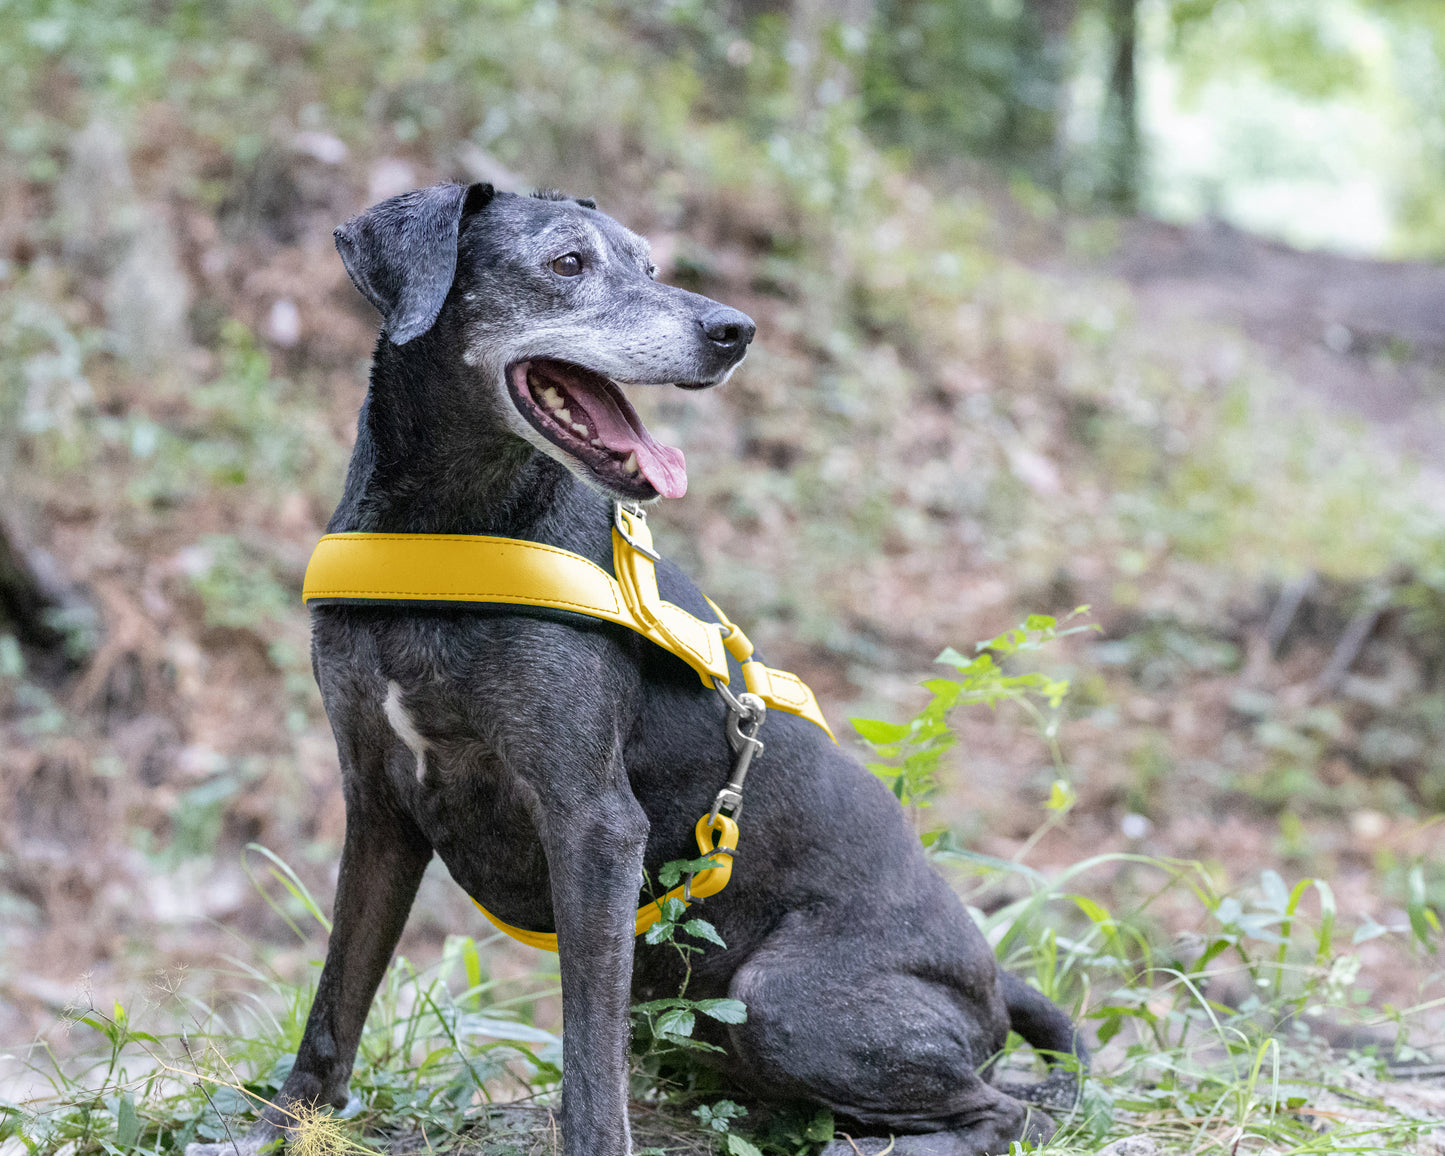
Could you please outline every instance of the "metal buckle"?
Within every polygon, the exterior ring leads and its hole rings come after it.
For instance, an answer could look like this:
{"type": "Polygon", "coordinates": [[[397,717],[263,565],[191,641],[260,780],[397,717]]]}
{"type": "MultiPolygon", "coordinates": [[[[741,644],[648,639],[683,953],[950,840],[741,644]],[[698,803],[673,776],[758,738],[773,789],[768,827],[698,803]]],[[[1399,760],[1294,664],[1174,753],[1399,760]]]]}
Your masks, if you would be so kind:
{"type": "MultiPolygon", "coordinates": [[[[691,883],[696,873],[690,871],[685,877],[683,883],[683,898],[686,903],[705,903],[705,898],[694,898],[691,893],[691,883]]],[[[735,859],[738,851],[734,848],[718,847],[699,858],[711,860],[714,856],[725,855],[735,859]]],[[[699,870],[711,870],[716,868],[708,867],[699,870]]]]}
{"type": "MultiPolygon", "coordinates": [[[[661,555],[650,548],[641,544],[632,537],[627,528],[622,516],[624,507],[622,501],[614,501],[614,527],[623,540],[635,550],[656,563],[661,561],[661,555]]],[[[639,520],[645,522],[646,518],[645,510],[638,504],[635,503],[628,507],[627,512],[639,520]]]]}
{"type": "Polygon", "coordinates": [[[743,800],[742,793],[745,780],[753,760],[763,754],[766,745],[756,737],[766,716],[766,704],[761,697],[750,692],[735,696],[720,680],[714,679],[714,685],[728,707],[726,738],[735,758],[731,776],[727,784],[718,792],[707,820],[711,824],[725,808],[735,821],[740,814],[743,800]]]}

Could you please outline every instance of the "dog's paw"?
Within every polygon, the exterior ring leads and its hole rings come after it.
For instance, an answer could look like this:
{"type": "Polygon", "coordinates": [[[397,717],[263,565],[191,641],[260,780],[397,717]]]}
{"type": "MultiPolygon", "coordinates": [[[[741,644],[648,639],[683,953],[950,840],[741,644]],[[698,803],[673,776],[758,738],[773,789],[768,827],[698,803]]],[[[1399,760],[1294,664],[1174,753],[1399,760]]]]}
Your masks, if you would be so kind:
{"type": "Polygon", "coordinates": [[[912,1134],[900,1134],[883,1137],[849,1137],[841,1133],[821,1151],[820,1156],[983,1156],[1008,1151],[1012,1140],[1024,1139],[1036,1147],[1042,1146],[1054,1134],[1055,1128],[1052,1120],[1034,1109],[1024,1118],[1021,1135],[1006,1137],[993,1130],[964,1129],[912,1134]]]}
{"type": "Polygon", "coordinates": [[[1026,1105],[1026,1114],[1022,1138],[1035,1147],[1041,1147],[1053,1138],[1057,1130],[1057,1126],[1053,1118],[1036,1107],[1026,1105]]]}
{"type": "Polygon", "coordinates": [[[855,1140],[849,1136],[835,1139],[825,1146],[819,1156],[879,1156],[895,1146],[891,1138],[861,1137],[855,1140]]]}

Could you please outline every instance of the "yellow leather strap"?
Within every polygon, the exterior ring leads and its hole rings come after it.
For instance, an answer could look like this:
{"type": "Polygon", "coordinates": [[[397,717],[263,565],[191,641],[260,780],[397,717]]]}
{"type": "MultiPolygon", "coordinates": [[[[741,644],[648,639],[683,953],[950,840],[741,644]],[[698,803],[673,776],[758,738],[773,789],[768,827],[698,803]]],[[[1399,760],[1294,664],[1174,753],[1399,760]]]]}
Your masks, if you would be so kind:
{"type": "Polygon", "coordinates": [[[751,657],[754,650],[753,644],[737,625],[731,622],[717,604],[704,595],[726,630],[725,647],[741,666],[747,690],[761,697],[771,707],[776,707],[815,721],[837,742],[822,716],[811,689],[796,675],[769,667],[751,657]]]}
{"type": "Polygon", "coordinates": [[[600,618],[637,630],[684,659],[702,674],[728,676],[718,626],[710,625],[714,641],[708,638],[708,625],[692,618],[703,629],[690,635],[690,645],[680,652],[657,626],[638,616],[618,582],[590,560],[566,550],[525,540],[469,535],[344,533],[325,535],[314,550],[304,579],[303,599],[395,600],[496,603],[552,608],[600,618]]]}
{"type": "MultiPolygon", "coordinates": [[[[750,659],[752,647],[740,630],[718,611],[723,626],[703,621],[659,596],[654,562],[614,530],[614,578],[588,559],[560,548],[517,539],[464,535],[344,533],[323,536],[313,553],[304,579],[303,599],[485,603],[530,606],[568,611],[613,622],[633,630],[682,659],[697,672],[707,687],[716,679],[728,684],[727,653],[741,661],[746,688],[762,697],[768,706],[809,719],[833,736],[810,689],[796,676],[750,659]]],[[[651,538],[644,521],[624,511],[622,517],[632,540],[651,550],[651,538]]]]}
{"type": "MultiPolygon", "coordinates": [[[[768,667],[754,658],[751,640],[708,599],[720,623],[707,623],[659,595],[651,535],[643,518],[619,507],[613,535],[615,578],[584,557],[559,548],[523,540],[467,535],[344,533],[323,536],[313,553],[303,583],[303,600],[330,599],[364,602],[409,601],[506,604],[563,610],[613,622],[635,631],[688,663],[708,687],[729,681],[728,654],[741,664],[746,687],[769,706],[810,720],[834,738],[810,689],[793,674],[768,667]]],[[[732,818],[719,814],[700,818],[694,830],[700,852],[718,864],[637,911],[635,925],[639,936],[659,920],[665,899],[705,898],[722,890],[730,879],[739,830],[732,818]]],[[[497,929],[532,947],[556,952],[556,935],[509,926],[473,900],[480,911],[497,929]]]]}
{"type": "MultiPolygon", "coordinates": [[[[642,935],[661,918],[663,904],[670,899],[677,899],[687,904],[689,899],[704,899],[721,891],[730,880],[733,856],[729,853],[736,848],[739,833],[735,820],[723,815],[710,819],[704,815],[695,826],[695,835],[701,856],[710,856],[717,866],[697,872],[692,878],[689,885],[676,887],[657,900],[640,907],[636,912],[635,935],[642,935]]],[[[500,920],[473,898],[474,904],[490,923],[509,936],[531,947],[552,952],[558,952],[557,936],[553,933],[539,932],[516,927],[500,920]]]]}
{"type": "Polygon", "coordinates": [[[644,552],[652,550],[652,538],[645,521],[619,506],[617,516],[628,532],[626,537],[613,527],[614,569],[621,594],[635,622],[634,628],[670,652],[680,657],[701,674],[706,685],[711,685],[710,678],[718,678],[727,684],[729,677],[721,630],[717,624],[703,622],[680,607],[662,600],[658,590],[654,560],[644,552]]]}

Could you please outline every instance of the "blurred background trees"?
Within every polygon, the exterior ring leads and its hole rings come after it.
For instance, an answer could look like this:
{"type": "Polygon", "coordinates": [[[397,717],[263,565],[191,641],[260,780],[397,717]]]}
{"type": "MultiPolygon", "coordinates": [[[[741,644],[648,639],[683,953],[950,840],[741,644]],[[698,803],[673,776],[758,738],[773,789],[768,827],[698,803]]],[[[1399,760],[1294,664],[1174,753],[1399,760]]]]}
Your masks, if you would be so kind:
{"type": "Polygon", "coordinates": [[[860,0],[798,0],[794,4],[667,5],[657,10],[711,46],[709,79],[734,92],[725,63],[752,70],[752,85],[784,58],[792,116],[802,119],[842,100],[855,99],[861,120],[878,140],[936,165],[975,161],[1027,178],[1075,210],[1109,208],[1186,220],[1209,215],[1304,242],[1403,255],[1432,255],[1445,246],[1438,207],[1445,199],[1445,14],[1426,0],[860,0]],[[1301,215],[1300,203],[1323,191],[1327,203],[1301,215]],[[774,49],[755,62],[755,47],[774,49]]]}
{"type": "MultiPolygon", "coordinates": [[[[656,514],[660,540],[781,664],[809,678],[832,716],[908,717],[933,656],[1040,613],[1089,604],[1104,633],[1070,638],[1069,763],[1075,809],[1029,852],[1047,870],[1108,847],[1200,859],[1223,888],[1268,867],[1327,875],[1347,916],[1384,928],[1410,905],[1445,904],[1445,872],[1431,818],[1445,808],[1445,493],[1445,8],[1433,0],[358,0],[8,0],[0,5],[0,1003],[0,1040],[48,1020],[89,965],[100,984],[174,961],[218,959],[237,931],[299,976],[307,965],[245,878],[245,845],[265,843],[325,897],[342,828],[334,749],[309,670],[300,575],[340,490],[376,321],[335,260],[330,229],[368,202],[447,177],[576,191],[652,238],[663,276],[746,309],[760,324],[747,367],[716,394],[637,398],[661,436],[687,449],[693,491],[656,514]]],[[[936,811],[962,842],[1007,859],[1036,829],[1056,772],[1030,736],[986,717],[967,720],[936,811]]],[[[405,951],[422,957],[475,918],[445,878],[429,875],[405,951]]],[[[1403,1007],[1423,972],[1373,933],[1359,946],[1373,990],[1403,1007]]],[[[1096,891],[1137,896],[1146,884],[1122,867],[1096,891]]],[[[1180,911],[1151,910],[1166,937],[1188,925],[1180,911]]]]}
{"type": "MultiPolygon", "coordinates": [[[[736,0],[717,5],[693,0],[593,1],[562,6],[607,22],[619,35],[648,37],[695,71],[702,106],[749,121],[757,132],[845,118],[864,126],[878,143],[939,166],[979,165],[1032,182],[1072,211],[1113,208],[1183,221],[1207,215],[1294,240],[1404,256],[1431,255],[1445,246],[1445,177],[1445,13],[1430,0],[736,0]]],[[[81,83],[123,95],[160,79],[155,51],[127,54],[124,29],[165,28],[167,37],[225,40],[229,32],[259,32],[279,18],[239,3],[203,14],[186,4],[163,8],[116,2],[106,32],[69,27],[64,5],[15,3],[4,10],[17,35],[9,51],[12,106],[24,110],[26,62],[63,58],[81,83]]],[[[388,20],[365,4],[307,7],[318,67],[344,39],[369,52],[368,37],[386,35],[388,20]]],[[[489,48],[431,44],[432,63],[459,82],[489,48]]],[[[33,116],[20,115],[8,130],[12,150],[43,147],[33,116]]],[[[457,9],[455,23],[485,40],[485,11],[457,9]]],[[[354,96],[375,106],[385,89],[354,96]]]]}

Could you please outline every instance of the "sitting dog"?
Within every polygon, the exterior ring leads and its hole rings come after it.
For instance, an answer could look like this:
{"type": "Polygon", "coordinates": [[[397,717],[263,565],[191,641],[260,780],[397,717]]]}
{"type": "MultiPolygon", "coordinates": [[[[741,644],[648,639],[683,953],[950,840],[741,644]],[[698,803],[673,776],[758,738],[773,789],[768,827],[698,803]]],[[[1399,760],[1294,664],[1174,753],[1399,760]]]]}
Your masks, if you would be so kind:
{"type": "MultiPolygon", "coordinates": [[[[563,997],[562,1129],[566,1156],[627,1156],[629,1001],[676,995],[682,972],[676,952],[638,947],[633,933],[641,880],[666,861],[693,858],[693,830],[735,765],[723,736],[728,705],[673,654],[624,626],[583,616],[428,602],[312,601],[314,668],[338,745],[347,823],[329,949],[303,1039],[279,1098],[240,1147],[253,1151],[280,1138],[297,1105],[343,1105],[363,1023],[433,853],[478,903],[508,925],[557,935],[563,997]]],[[[648,433],[621,389],[717,386],[742,362],[756,327],[744,313],[655,280],[647,243],[582,199],[497,193],[489,185],[439,185],[383,201],[336,230],[337,246],[352,281],[384,317],[345,489],[327,533],[486,535],[554,546],[613,570],[615,502],[640,503],[685,492],[684,456],[648,433]]],[[[1012,1027],[1038,1050],[1079,1059],[1044,1082],[1072,1088],[1085,1055],[1068,1017],[1036,991],[1002,971],[963,905],[929,864],[896,799],[813,721],[768,711],[765,754],[752,765],[732,881],[705,909],[726,944],[695,958],[688,996],[743,1000],[747,1022],[713,1028],[727,1078],[760,1101],[825,1105],[856,1135],[895,1137],[899,1156],[979,1156],[1050,1135],[1054,1124],[982,1076],[1012,1027]]],[[[657,562],[661,595],[709,623],[720,620],[677,568],[657,562]]],[[[192,1156],[233,1152],[230,1144],[191,1147],[192,1156]]]]}

